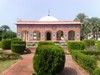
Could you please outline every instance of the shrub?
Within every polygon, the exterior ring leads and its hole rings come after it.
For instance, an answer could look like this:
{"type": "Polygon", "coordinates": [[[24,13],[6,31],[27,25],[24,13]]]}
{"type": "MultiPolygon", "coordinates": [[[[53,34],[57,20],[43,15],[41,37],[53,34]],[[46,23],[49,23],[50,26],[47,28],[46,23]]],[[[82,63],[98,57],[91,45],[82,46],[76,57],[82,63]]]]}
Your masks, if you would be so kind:
{"type": "Polygon", "coordinates": [[[84,50],[86,51],[80,51],[83,53],[87,55],[100,55],[100,51],[90,51],[84,50]]]}
{"type": "Polygon", "coordinates": [[[100,41],[98,41],[97,40],[96,45],[97,50],[100,50],[100,41]]]}
{"type": "Polygon", "coordinates": [[[72,50],[71,53],[76,62],[80,64],[83,68],[87,70],[91,73],[92,73],[96,66],[96,59],[92,56],[86,55],[80,52],[81,51],[76,51],[72,50]]]}
{"type": "Polygon", "coordinates": [[[91,47],[89,46],[94,46],[95,44],[95,40],[86,40],[82,41],[84,42],[86,48],[91,47]]]}
{"type": "Polygon", "coordinates": [[[12,52],[20,54],[23,54],[26,48],[25,45],[21,44],[12,44],[12,48],[11,46],[12,52]]]}
{"type": "Polygon", "coordinates": [[[100,75],[100,68],[96,68],[93,72],[93,75],[100,75]]]}
{"type": "Polygon", "coordinates": [[[22,40],[18,38],[14,38],[10,41],[22,41],[22,40]]]}
{"type": "Polygon", "coordinates": [[[40,42],[39,41],[38,46],[43,45],[54,45],[54,43],[52,42],[40,42]]]}
{"type": "Polygon", "coordinates": [[[35,66],[33,66],[35,71],[37,75],[55,75],[63,70],[65,61],[65,57],[64,50],[60,47],[53,45],[40,45],[42,46],[38,46],[38,49],[37,47],[35,55],[33,59],[33,65],[35,66]]]}
{"type": "Polygon", "coordinates": [[[0,49],[2,46],[2,42],[0,42],[0,49]]]}
{"type": "Polygon", "coordinates": [[[79,42],[71,41],[67,43],[68,49],[71,50],[84,50],[85,47],[83,42],[79,42]]]}
{"type": "Polygon", "coordinates": [[[20,54],[23,54],[26,48],[26,42],[25,42],[21,40],[16,38],[17,39],[13,39],[11,43],[11,46],[12,52],[20,54]]]}
{"type": "Polygon", "coordinates": [[[9,39],[3,39],[2,42],[2,49],[11,49],[11,40],[9,39]]]}
{"type": "Polygon", "coordinates": [[[11,44],[21,44],[26,45],[26,42],[22,41],[12,41],[11,44]]]}

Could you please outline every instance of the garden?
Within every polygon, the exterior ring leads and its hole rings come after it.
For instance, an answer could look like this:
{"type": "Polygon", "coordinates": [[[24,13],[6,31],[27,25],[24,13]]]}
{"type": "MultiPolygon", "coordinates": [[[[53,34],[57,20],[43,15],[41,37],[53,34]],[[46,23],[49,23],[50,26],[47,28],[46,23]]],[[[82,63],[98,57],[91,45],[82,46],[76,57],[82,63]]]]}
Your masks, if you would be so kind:
{"type": "Polygon", "coordinates": [[[25,51],[26,47],[26,43],[20,39],[16,38],[12,38],[14,39],[2,39],[0,43],[0,73],[7,69],[8,68],[13,64],[17,62],[17,61],[21,59],[20,53],[21,54],[23,54],[25,51]]]}
{"type": "Polygon", "coordinates": [[[82,67],[90,73],[90,75],[100,75],[100,41],[90,40],[86,40],[82,41],[78,41],[80,42],[74,41],[69,41],[67,44],[69,50],[74,60],[82,67]]]}

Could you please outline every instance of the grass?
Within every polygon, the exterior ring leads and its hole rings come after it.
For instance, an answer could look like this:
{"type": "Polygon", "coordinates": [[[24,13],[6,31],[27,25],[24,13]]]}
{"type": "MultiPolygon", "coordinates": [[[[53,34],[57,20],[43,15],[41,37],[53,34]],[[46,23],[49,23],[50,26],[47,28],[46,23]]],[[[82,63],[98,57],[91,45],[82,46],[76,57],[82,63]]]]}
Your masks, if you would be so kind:
{"type": "Polygon", "coordinates": [[[7,69],[8,68],[13,64],[17,62],[19,60],[8,60],[4,61],[0,60],[0,73],[7,69]]]}
{"type": "Polygon", "coordinates": [[[100,69],[100,61],[97,61],[97,65],[100,69]]]}

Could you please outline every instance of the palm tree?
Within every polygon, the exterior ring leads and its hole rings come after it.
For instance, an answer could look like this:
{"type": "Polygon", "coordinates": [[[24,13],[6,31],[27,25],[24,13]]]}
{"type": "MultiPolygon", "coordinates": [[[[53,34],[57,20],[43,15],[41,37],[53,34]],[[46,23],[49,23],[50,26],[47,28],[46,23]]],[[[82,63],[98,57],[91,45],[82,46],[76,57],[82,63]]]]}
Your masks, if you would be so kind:
{"type": "Polygon", "coordinates": [[[100,33],[99,29],[100,31],[100,19],[96,17],[93,17],[89,19],[89,23],[91,24],[91,32],[93,36],[94,37],[92,38],[97,40],[99,37],[99,31],[100,33]]]}
{"type": "Polygon", "coordinates": [[[87,17],[84,13],[80,13],[76,16],[75,20],[77,20],[81,22],[82,23],[81,26],[81,39],[85,39],[86,33],[85,35],[86,31],[87,21],[87,17]]]}

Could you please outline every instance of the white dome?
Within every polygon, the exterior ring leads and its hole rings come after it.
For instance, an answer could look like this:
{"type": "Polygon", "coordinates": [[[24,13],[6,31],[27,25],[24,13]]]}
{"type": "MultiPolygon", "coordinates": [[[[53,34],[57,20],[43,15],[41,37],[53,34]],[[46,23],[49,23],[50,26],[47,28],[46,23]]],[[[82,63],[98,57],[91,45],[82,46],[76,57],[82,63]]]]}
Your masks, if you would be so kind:
{"type": "Polygon", "coordinates": [[[58,19],[52,16],[46,16],[42,18],[38,21],[60,21],[58,19]]]}

